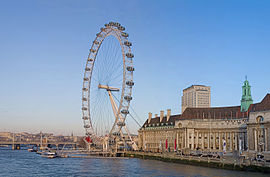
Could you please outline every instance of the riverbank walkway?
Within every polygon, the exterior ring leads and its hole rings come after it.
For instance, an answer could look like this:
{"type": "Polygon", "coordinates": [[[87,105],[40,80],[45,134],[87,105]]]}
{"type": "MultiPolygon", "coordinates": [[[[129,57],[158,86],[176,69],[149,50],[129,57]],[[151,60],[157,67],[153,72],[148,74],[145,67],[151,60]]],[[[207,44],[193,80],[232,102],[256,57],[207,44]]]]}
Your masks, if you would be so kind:
{"type": "Polygon", "coordinates": [[[157,160],[168,162],[187,164],[217,168],[236,170],[254,171],[261,172],[270,173],[270,162],[266,161],[259,161],[249,158],[244,157],[246,156],[240,156],[236,157],[231,154],[225,154],[221,156],[211,156],[213,157],[200,156],[184,155],[176,153],[156,153],[146,152],[130,151],[125,153],[125,156],[128,157],[157,160]]]}

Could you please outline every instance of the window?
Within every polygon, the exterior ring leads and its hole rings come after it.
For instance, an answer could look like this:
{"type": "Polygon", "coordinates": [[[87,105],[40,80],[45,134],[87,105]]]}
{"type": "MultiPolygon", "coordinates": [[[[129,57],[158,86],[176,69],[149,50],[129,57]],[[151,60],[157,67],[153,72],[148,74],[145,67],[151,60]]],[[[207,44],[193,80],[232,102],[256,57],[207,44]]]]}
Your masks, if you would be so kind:
{"type": "Polygon", "coordinates": [[[257,123],[263,122],[264,120],[265,119],[261,116],[258,116],[256,119],[257,123]]]}

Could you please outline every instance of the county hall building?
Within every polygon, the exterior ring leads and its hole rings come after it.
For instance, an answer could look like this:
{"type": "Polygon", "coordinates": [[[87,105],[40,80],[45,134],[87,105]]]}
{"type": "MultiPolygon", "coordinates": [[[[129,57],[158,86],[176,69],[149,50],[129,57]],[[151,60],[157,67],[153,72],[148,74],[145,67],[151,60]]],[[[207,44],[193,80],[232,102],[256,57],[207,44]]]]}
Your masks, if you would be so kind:
{"type": "MultiPolygon", "coordinates": [[[[270,94],[268,94],[263,98],[261,102],[254,104],[251,95],[251,89],[249,83],[246,79],[242,88],[242,97],[240,106],[222,107],[210,107],[210,88],[202,85],[192,86],[184,91],[191,90],[198,87],[199,94],[195,93],[196,89],[191,94],[194,99],[196,95],[200,95],[208,100],[204,101],[209,107],[188,107],[188,103],[185,103],[183,113],[178,115],[171,115],[171,110],[167,109],[166,116],[162,110],[159,116],[156,114],[153,118],[150,112],[148,118],[138,132],[139,136],[138,145],[141,150],[156,152],[166,151],[183,150],[187,149],[191,150],[220,151],[230,151],[237,150],[255,152],[270,152],[270,94]]],[[[181,99],[189,100],[186,97],[181,99]]]]}

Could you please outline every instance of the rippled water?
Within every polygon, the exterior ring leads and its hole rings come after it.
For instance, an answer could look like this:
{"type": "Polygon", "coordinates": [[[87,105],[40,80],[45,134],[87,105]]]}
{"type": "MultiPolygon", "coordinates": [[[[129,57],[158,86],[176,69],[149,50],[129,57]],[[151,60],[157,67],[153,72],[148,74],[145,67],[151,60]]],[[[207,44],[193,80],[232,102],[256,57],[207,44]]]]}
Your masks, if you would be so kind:
{"type": "Polygon", "coordinates": [[[186,165],[162,162],[158,161],[137,159],[132,158],[128,159],[96,159],[74,158],[60,158],[50,159],[44,158],[35,153],[24,150],[13,150],[6,148],[0,148],[0,176],[6,177],[8,176],[17,177],[21,177],[25,176],[29,177],[34,176],[95,176],[235,176],[239,177],[243,176],[247,177],[252,176],[260,177],[261,176],[267,176],[266,174],[249,172],[234,171],[210,168],[186,165]]]}

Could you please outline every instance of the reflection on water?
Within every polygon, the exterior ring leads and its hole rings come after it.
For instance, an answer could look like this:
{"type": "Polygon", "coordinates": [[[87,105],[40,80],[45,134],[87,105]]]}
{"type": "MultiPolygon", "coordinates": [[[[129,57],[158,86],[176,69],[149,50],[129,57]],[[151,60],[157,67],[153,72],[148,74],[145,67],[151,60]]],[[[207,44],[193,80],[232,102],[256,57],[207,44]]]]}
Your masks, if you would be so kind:
{"type": "Polygon", "coordinates": [[[4,148],[0,148],[0,176],[19,176],[17,177],[26,176],[96,176],[234,176],[239,177],[243,176],[247,177],[254,176],[258,177],[267,175],[261,173],[234,171],[210,168],[162,162],[150,160],[134,159],[97,159],[75,158],[63,158],[49,159],[43,158],[35,153],[31,153],[24,150],[12,150],[4,148]]]}

